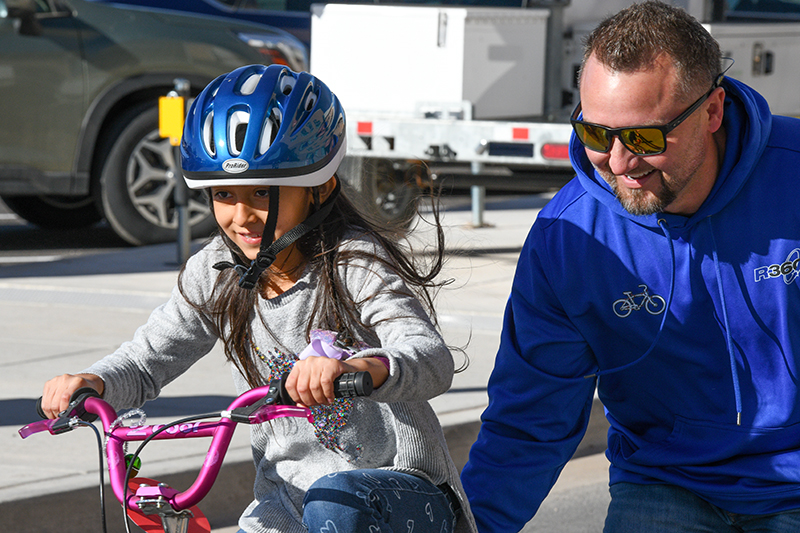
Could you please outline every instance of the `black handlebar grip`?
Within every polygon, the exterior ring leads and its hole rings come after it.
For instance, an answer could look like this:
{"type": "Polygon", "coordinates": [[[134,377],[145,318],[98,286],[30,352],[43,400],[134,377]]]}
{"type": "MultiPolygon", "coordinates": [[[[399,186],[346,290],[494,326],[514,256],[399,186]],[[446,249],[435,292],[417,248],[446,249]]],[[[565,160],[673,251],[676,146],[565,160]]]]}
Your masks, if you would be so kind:
{"type": "MultiPolygon", "coordinates": [[[[371,375],[366,370],[361,372],[347,373],[341,375],[334,380],[334,397],[339,398],[351,398],[361,396],[369,396],[373,390],[373,381],[371,375]]],[[[286,388],[285,383],[289,373],[284,373],[279,380],[274,380],[270,382],[270,390],[269,394],[265,399],[265,403],[272,403],[280,405],[295,405],[286,388]]]]}
{"type": "Polygon", "coordinates": [[[36,402],[36,411],[39,417],[43,419],[47,419],[48,418],[43,411],[42,406],[42,397],[39,397],[36,402]]]}
{"type": "Polygon", "coordinates": [[[338,398],[350,398],[360,396],[369,396],[373,390],[373,382],[370,372],[362,371],[364,372],[346,373],[341,375],[334,383],[334,396],[338,398]]]}
{"type": "MultiPolygon", "coordinates": [[[[92,422],[98,418],[97,414],[91,413],[87,413],[83,408],[82,401],[89,397],[101,397],[94,388],[87,387],[83,387],[76,390],[70,397],[70,403],[65,411],[58,416],[71,417],[76,416],[88,422],[92,422]]],[[[38,397],[36,404],[36,412],[43,420],[48,418],[42,410],[42,397],[38,397]]]]}

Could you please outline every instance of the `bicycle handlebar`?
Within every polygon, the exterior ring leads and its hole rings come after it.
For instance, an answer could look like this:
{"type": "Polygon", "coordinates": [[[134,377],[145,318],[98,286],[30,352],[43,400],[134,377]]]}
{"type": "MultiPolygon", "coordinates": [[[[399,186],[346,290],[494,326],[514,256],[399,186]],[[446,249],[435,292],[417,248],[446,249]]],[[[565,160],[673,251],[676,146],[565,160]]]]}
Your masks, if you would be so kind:
{"type": "MultiPolygon", "coordinates": [[[[143,498],[163,497],[174,509],[179,511],[194,506],[207,495],[218,475],[237,423],[257,424],[280,417],[303,417],[313,422],[313,415],[309,409],[296,406],[285,390],[285,374],[281,379],[271,381],[269,385],[249,390],[235,399],[226,410],[219,413],[221,420],[214,422],[197,422],[175,426],[158,425],[127,427],[114,427],[118,417],[115,410],[92,389],[83,388],[74,393],[68,408],[55,419],[33,422],[18,430],[22,438],[44,431],[57,435],[71,430],[79,424],[77,418],[91,423],[99,416],[107,438],[106,447],[108,470],[112,488],[118,500],[125,503],[127,508],[140,512],[137,502],[143,498]],[[144,487],[134,493],[128,493],[125,480],[126,468],[124,443],[149,439],[195,438],[212,436],[208,452],[195,481],[190,488],[182,492],[166,487],[144,487]]],[[[370,395],[373,389],[371,375],[367,372],[342,374],[335,382],[334,390],[336,398],[346,398],[370,395]]],[[[42,414],[39,402],[37,409],[42,414]]]]}

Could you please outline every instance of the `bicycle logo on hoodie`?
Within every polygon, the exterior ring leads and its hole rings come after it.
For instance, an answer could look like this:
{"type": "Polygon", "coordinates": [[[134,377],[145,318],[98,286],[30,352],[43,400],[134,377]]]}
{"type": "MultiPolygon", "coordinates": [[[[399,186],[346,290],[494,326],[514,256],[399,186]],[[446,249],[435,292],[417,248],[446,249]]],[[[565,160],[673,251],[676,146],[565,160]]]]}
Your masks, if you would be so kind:
{"type": "Polygon", "coordinates": [[[795,281],[800,275],[800,248],[797,248],[788,254],[787,258],[783,263],[760,267],[754,269],[755,283],[767,279],[777,278],[782,276],[786,285],[788,285],[795,281]]]}
{"type": "Polygon", "coordinates": [[[664,298],[659,295],[650,295],[647,285],[641,284],[639,286],[643,292],[635,294],[631,291],[624,291],[625,298],[618,299],[613,304],[613,310],[616,315],[621,318],[625,318],[634,311],[638,311],[644,308],[650,315],[658,315],[665,311],[666,303],[664,298]]]}

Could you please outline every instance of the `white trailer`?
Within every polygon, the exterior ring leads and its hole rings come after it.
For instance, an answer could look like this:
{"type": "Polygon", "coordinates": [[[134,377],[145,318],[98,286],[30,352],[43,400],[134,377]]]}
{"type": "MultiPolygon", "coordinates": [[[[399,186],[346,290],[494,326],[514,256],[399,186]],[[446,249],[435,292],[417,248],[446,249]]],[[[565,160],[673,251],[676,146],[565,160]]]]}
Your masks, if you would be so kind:
{"type": "MultiPolygon", "coordinates": [[[[361,191],[381,217],[390,220],[406,216],[417,187],[436,180],[473,187],[473,223],[482,223],[481,197],[485,188],[538,191],[558,188],[574,175],[568,160],[567,147],[571,131],[567,118],[578,100],[576,77],[582,54],[582,39],[604,16],[632,4],[632,0],[542,0],[534,8],[452,7],[448,6],[316,4],[312,6],[310,69],[340,97],[348,117],[348,154],[341,173],[349,184],[361,191]]],[[[761,91],[778,114],[800,115],[800,21],[792,23],[709,22],[705,25],[718,40],[725,56],[736,60],[729,74],[761,91]]],[[[718,20],[726,15],[716,0],[673,1],[701,21],[718,20]]]]}

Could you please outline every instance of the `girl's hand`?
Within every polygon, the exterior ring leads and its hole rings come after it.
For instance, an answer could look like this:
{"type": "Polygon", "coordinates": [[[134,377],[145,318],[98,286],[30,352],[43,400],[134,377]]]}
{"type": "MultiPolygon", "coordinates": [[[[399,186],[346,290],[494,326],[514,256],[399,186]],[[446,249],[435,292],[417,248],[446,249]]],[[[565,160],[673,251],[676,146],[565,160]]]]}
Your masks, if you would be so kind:
{"type": "Polygon", "coordinates": [[[344,361],[323,357],[312,356],[296,362],[286,381],[286,388],[292,398],[298,405],[308,407],[316,405],[330,405],[334,400],[334,380],[343,374],[351,372],[370,371],[375,389],[383,384],[388,376],[388,371],[385,365],[377,359],[371,358],[355,358],[344,361]]]}
{"type": "Polygon", "coordinates": [[[96,390],[101,396],[104,390],[104,382],[100,377],[93,374],[79,374],[75,375],[65,374],[49,380],[45,385],[42,396],[41,407],[46,416],[51,419],[56,418],[60,412],[66,409],[69,404],[70,398],[74,392],[83,387],[89,387],[96,390]]]}

